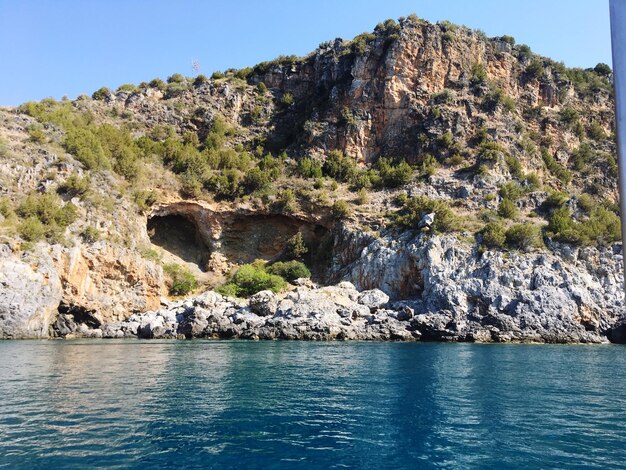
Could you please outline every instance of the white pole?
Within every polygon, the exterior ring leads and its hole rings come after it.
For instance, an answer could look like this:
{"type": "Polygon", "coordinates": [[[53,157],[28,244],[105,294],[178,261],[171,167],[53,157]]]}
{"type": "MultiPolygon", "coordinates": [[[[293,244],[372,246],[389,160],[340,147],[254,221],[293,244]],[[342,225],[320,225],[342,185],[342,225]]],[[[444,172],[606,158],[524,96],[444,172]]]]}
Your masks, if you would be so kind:
{"type": "MultiPolygon", "coordinates": [[[[617,147],[619,172],[620,207],[622,226],[622,249],[625,277],[626,279],[626,253],[624,249],[624,243],[626,243],[626,131],[626,0],[610,0],[610,13],[613,67],[613,75],[615,95],[617,147]]],[[[626,291],[626,281],[624,287],[626,291]]]]}

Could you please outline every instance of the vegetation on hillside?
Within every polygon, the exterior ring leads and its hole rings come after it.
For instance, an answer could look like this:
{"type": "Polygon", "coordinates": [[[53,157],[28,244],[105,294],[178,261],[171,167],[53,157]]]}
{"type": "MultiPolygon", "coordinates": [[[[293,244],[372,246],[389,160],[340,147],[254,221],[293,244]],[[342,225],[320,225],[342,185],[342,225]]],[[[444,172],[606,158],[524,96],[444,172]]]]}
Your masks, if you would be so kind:
{"type": "MultiPolygon", "coordinates": [[[[535,105],[494,77],[487,61],[468,64],[465,79],[431,93],[411,108],[417,124],[407,131],[402,145],[388,146],[380,135],[380,152],[366,162],[349,151],[348,145],[325,145],[335,137],[344,144],[369,125],[358,105],[320,92],[319,96],[301,95],[299,89],[267,87],[269,72],[280,70],[295,74],[317,57],[284,56],[249,67],[190,78],[177,74],[137,85],[123,84],[114,91],[104,87],[75,101],[50,99],[26,103],[17,110],[37,121],[27,128],[28,144],[71,154],[83,166],[84,174],[71,175],[42,192],[3,202],[2,210],[24,240],[57,242],[79,214],[71,198],[89,199],[95,175],[117,175],[110,183],[145,213],[158,198],[153,174],[170,179],[183,197],[232,202],[253,201],[265,210],[290,214],[300,211],[317,211],[338,221],[363,214],[393,230],[420,230],[431,233],[472,232],[485,249],[536,249],[549,239],[579,245],[607,245],[620,239],[620,223],[614,200],[602,188],[615,187],[617,172],[611,116],[603,110],[598,95],[610,97],[611,70],[605,63],[586,70],[570,68],[537,55],[507,35],[487,41],[480,33],[443,21],[437,26],[443,48],[472,35],[486,40],[486,53],[495,60],[509,53],[515,60],[513,68],[520,90],[544,82],[554,84],[552,104],[539,99],[535,105]],[[227,83],[229,93],[236,93],[242,109],[238,119],[198,105],[200,92],[227,83]],[[139,119],[141,111],[116,98],[149,94],[157,98],[169,119],[139,119]],[[479,198],[446,193],[442,180],[474,189],[479,198]],[[419,226],[427,214],[434,214],[433,225],[419,226]]],[[[386,21],[349,41],[323,43],[317,53],[349,62],[376,51],[386,51],[410,29],[424,23],[413,15],[407,18],[386,21]]],[[[293,260],[284,265],[242,267],[224,288],[245,296],[261,285],[274,290],[304,271],[293,260]]],[[[174,294],[195,288],[183,272],[170,268],[174,294]]],[[[100,235],[87,231],[82,239],[95,241],[100,235]]],[[[7,146],[0,141],[0,155],[8,154],[7,146]]]]}

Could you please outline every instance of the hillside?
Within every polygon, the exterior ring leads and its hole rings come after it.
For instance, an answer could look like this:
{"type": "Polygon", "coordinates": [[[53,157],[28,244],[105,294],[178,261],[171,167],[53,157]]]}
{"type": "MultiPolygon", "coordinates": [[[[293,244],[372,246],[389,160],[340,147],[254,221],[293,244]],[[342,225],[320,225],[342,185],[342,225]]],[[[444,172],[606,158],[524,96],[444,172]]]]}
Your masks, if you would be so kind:
{"type": "Polygon", "coordinates": [[[391,298],[388,311],[411,311],[413,338],[472,340],[603,341],[614,337],[623,304],[611,69],[602,63],[590,70],[571,69],[538,55],[508,36],[496,38],[445,22],[432,24],[412,16],[385,22],[349,41],[338,39],[322,44],[307,57],[283,57],[248,68],[188,78],[176,73],[167,79],[100,90],[72,101],[47,99],[0,110],[1,196],[0,337],[96,334],[149,310],[171,307],[162,296],[187,295],[218,287],[226,297],[246,296],[265,288],[289,293],[296,277],[311,277],[322,286],[350,280],[359,290],[380,289],[391,298]]]}

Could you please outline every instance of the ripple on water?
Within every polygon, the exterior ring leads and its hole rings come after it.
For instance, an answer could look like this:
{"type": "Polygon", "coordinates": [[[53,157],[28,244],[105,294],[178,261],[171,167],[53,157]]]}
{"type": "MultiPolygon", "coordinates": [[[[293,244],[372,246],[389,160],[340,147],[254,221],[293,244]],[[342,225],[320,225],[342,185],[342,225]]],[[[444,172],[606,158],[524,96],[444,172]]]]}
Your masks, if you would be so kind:
{"type": "Polygon", "coordinates": [[[0,466],[13,468],[86,467],[127,468],[181,466],[190,468],[257,467],[455,467],[621,467],[626,460],[626,348],[607,346],[468,345],[376,343],[72,341],[0,341],[0,466]]]}

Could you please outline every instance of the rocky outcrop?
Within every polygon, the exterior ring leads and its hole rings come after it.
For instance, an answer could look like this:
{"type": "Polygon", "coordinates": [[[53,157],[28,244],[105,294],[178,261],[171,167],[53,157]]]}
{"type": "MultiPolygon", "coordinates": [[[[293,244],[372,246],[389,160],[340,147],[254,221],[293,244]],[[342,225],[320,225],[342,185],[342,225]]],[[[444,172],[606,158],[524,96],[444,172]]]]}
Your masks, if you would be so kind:
{"type": "MultiPolygon", "coordinates": [[[[134,129],[128,137],[140,148],[173,147],[158,158],[138,158],[138,172],[91,171],[62,149],[69,130],[34,109],[0,109],[1,188],[0,267],[0,337],[90,336],[330,339],[403,339],[408,340],[585,342],[626,341],[620,246],[580,248],[553,243],[533,253],[493,250],[482,252],[479,233],[505,198],[504,184],[512,182],[518,222],[536,222],[551,217],[546,201],[554,190],[567,192],[566,206],[578,224],[589,221],[595,208],[612,210],[617,194],[613,113],[609,74],[569,69],[513,43],[512,38],[486,38],[484,34],[444,22],[436,25],[411,17],[378,26],[374,33],[326,43],[305,58],[283,58],[216,78],[161,85],[147,84],[107,93],[103,100],[82,97],[72,102],[40,104],[53,115],[72,112],[90,122],[134,129]],[[184,301],[160,304],[166,286],[160,264],[186,265],[206,288],[222,283],[235,267],[259,259],[275,261],[286,255],[286,243],[298,232],[309,248],[304,258],[320,287],[302,282],[292,291],[278,295],[264,290],[246,301],[224,298],[212,292],[184,301]],[[72,204],[78,217],[69,227],[33,245],[19,228],[29,215],[18,208],[30,193],[57,194],[63,207],[72,204]],[[402,229],[390,222],[402,211],[400,201],[421,196],[448,203],[458,217],[468,221],[458,236],[433,236],[436,213],[422,213],[414,227],[402,229]],[[413,166],[409,183],[382,189],[382,172],[375,168],[381,156],[404,159],[413,166]],[[333,183],[319,177],[325,160],[336,149],[359,164],[353,180],[343,176],[333,183]],[[252,191],[254,178],[243,184],[254,169],[271,179],[271,189],[252,191]],[[198,166],[185,163],[188,144],[197,150],[198,166]],[[85,179],[87,187],[65,187],[71,176],[85,179]],[[37,143],[29,132],[40,127],[46,138],[37,143]],[[299,169],[303,157],[311,159],[308,177],[299,169]],[[219,149],[200,144],[213,133],[219,149]],[[329,215],[352,212],[342,224],[329,215]],[[333,203],[344,202],[350,210],[332,211],[333,203]],[[221,196],[215,186],[237,185],[221,196]],[[581,209],[582,194],[587,194],[587,213],[581,209]],[[365,192],[354,199],[357,185],[365,192]]],[[[505,229],[515,222],[498,218],[505,229]]],[[[595,240],[601,244],[617,236],[595,240]]]]}
{"type": "Polygon", "coordinates": [[[352,284],[344,282],[336,286],[320,287],[301,286],[281,297],[268,291],[258,294],[249,301],[240,301],[222,296],[214,292],[208,292],[194,299],[169,304],[160,310],[140,315],[134,315],[126,322],[107,325],[103,331],[105,337],[137,336],[141,338],[216,338],[334,340],[346,339],[361,340],[418,340],[421,334],[408,323],[399,320],[397,312],[383,308],[380,304],[387,296],[378,290],[359,294],[352,284]]]}
{"type": "Polygon", "coordinates": [[[137,253],[104,243],[98,243],[88,247],[77,245],[68,250],[58,245],[51,248],[44,244],[39,244],[30,252],[13,251],[8,244],[0,245],[0,338],[18,338],[45,337],[78,333],[85,335],[97,325],[125,319],[134,312],[141,312],[159,307],[163,282],[162,269],[153,263],[142,258],[137,253]]]}
{"type": "Polygon", "coordinates": [[[92,311],[97,319],[101,322],[119,321],[127,318],[129,314],[149,310],[158,307],[162,293],[163,279],[162,269],[155,264],[143,258],[136,252],[102,242],[87,247],[80,245],[75,246],[68,251],[58,249],[55,254],[63,290],[63,303],[87,311],[92,311]]]}
{"type": "MultiPolygon", "coordinates": [[[[595,343],[624,340],[623,326],[619,321],[624,306],[620,272],[621,258],[618,246],[602,251],[588,248],[569,255],[577,259],[568,265],[555,253],[530,254],[493,252],[479,253],[450,236],[432,237],[406,234],[398,239],[378,239],[363,248],[359,257],[345,268],[345,278],[352,279],[356,285],[345,281],[334,286],[320,287],[301,280],[293,291],[280,295],[267,291],[258,292],[248,300],[226,298],[211,291],[190,300],[166,304],[159,310],[131,316],[128,321],[106,324],[102,330],[104,337],[177,338],[201,338],[299,339],[314,340],[361,339],[504,342],[595,343]],[[375,286],[402,286],[400,278],[409,268],[418,274],[420,294],[402,298],[403,291],[390,289],[393,299],[375,286]]],[[[564,247],[554,246],[556,253],[564,247]]],[[[100,334],[88,331],[87,336],[100,334]]]]}
{"type": "Polygon", "coordinates": [[[14,253],[9,245],[0,245],[0,338],[21,338],[48,337],[50,324],[55,320],[58,307],[62,297],[62,288],[59,275],[50,256],[43,254],[38,255],[14,253]]]}
{"type": "Polygon", "coordinates": [[[217,338],[311,340],[367,340],[507,342],[592,343],[608,342],[598,330],[590,331],[574,317],[551,312],[535,315],[525,310],[506,312],[496,310],[483,314],[453,310],[421,313],[402,301],[387,306],[387,295],[377,289],[360,292],[349,282],[343,282],[335,286],[317,287],[303,284],[285,295],[277,295],[265,290],[246,301],[225,297],[211,291],[193,299],[165,304],[160,310],[131,316],[128,321],[104,325],[102,330],[75,332],[87,336],[103,336],[109,338],[136,337],[147,339],[162,338],[217,338]]]}

